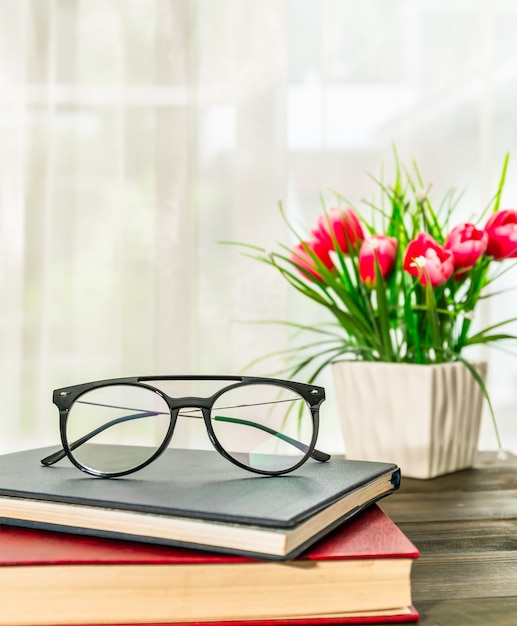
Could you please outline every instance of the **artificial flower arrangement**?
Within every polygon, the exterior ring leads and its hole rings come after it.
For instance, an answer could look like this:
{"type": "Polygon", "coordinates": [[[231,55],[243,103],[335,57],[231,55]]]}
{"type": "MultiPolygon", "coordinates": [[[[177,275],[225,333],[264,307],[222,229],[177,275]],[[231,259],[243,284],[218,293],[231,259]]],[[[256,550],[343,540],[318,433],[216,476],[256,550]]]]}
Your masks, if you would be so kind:
{"type": "Polygon", "coordinates": [[[299,292],[330,312],[333,322],[314,327],[283,321],[298,331],[308,331],[317,334],[317,340],[288,347],[285,351],[291,358],[287,369],[292,376],[313,366],[307,380],[312,381],[326,365],[343,358],[421,364],[463,361],[478,381],[490,405],[484,384],[476,370],[463,356],[465,348],[478,344],[494,344],[517,336],[502,331],[502,327],[517,319],[513,318],[474,331],[473,318],[480,300],[494,294],[488,293],[496,279],[509,268],[502,261],[517,257],[517,210],[499,208],[508,162],[508,155],[505,160],[498,188],[492,200],[478,220],[458,223],[452,218],[459,200],[451,190],[438,209],[434,209],[417,166],[413,163],[413,174],[396,159],[396,177],[392,187],[376,180],[381,192],[382,203],[369,202],[374,218],[369,224],[351,207],[325,209],[308,235],[300,234],[288,221],[288,226],[296,238],[294,246],[281,245],[278,253],[248,245],[251,256],[273,267],[299,292]]]}

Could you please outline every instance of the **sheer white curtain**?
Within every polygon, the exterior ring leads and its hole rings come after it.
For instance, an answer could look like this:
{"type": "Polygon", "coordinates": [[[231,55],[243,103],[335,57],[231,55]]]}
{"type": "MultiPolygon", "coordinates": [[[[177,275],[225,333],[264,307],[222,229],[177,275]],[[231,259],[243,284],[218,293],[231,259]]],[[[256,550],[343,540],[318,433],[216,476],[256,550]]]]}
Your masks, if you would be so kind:
{"type": "MultiPolygon", "coordinates": [[[[298,298],[270,269],[217,242],[235,239],[268,247],[290,239],[276,206],[281,199],[292,219],[310,224],[320,210],[319,194],[334,188],[359,205],[374,190],[365,172],[389,172],[393,143],[403,158],[417,158],[424,176],[433,182],[437,199],[450,186],[467,187],[462,204],[465,215],[478,212],[492,198],[506,151],[513,154],[503,204],[517,207],[517,138],[515,116],[517,101],[517,3],[506,0],[32,0],[3,0],[0,4],[0,390],[0,451],[57,441],[57,412],[50,402],[53,387],[99,378],[134,374],[238,372],[254,358],[288,344],[286,328],[245,323],[250,320],[299,319],[315,324],[324,314],[298,298]]],[[[517,363],[506,353],[490,352],[490,388],[505,447],[517,449],[515,410],[517,402],[517,363]]],[[[342,451],[329,374],[323,376],[329,398],[323,420],[322,447],[342,451]]],[[[516,314],[515,292],[509,291],[481,312],[487,321],[516,314]]],[[[482,446],[495,445],[488,418],[483,427],[482,446]]],[[[258,363],[250,372],[269,373],[271,364],[258,363]]]]}

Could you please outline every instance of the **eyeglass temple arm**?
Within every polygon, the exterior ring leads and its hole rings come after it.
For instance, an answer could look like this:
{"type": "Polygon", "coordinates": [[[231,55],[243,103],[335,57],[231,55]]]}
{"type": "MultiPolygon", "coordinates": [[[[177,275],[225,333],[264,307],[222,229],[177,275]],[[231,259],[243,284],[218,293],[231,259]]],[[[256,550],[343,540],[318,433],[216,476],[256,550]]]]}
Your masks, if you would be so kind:
{"type": "MultiPolygon", "coordinates": [[[[132,414],[114,419],[102,425],[70,444],[70,449],[73,450],[82,445],[98,434],[117,424],[127,421],[164,414],[163,412],[149,411],[144,411],[132,414]]],[[[215,416],[214,420],[236,423],[256,428],[273,435],[296,447],[306,453],[309,447],[301,442],[261,424],[251,421],[221,416],[215,416]]],[[[66,457],[66,452],[62,448],[46,457],[40,461],[44,466],[49,466],[54,464],[66,457]]],[[[323,462],[328,461],[331,457],[327,454],[316,449],[314,449],[310,456],[316,460],[323,462]]]]}
{"type": "MultiPolygon", "coordinates": [[[[123,422],[141,418],[155,416],[164,413],[152,411],[142,411],[142,412],[132,414],[114,419],[102,425],[70,444],[70,449],[73,450],[82,445],[96,435],[113,426],[123,422]]],[[[63,448],[62,448],[46,457],[40,461],[43,465],[48,466],[52,465],[66,457],[66,453],[63,448]]]]}
{"type": "MultiPolygon", "coordinates": [[[[308,451],[308,446],[301,442],[262,424],[246,420],[222,416],[214,416],[214,420],[250,426],[254,427],[274,436],[296,447],[305,453],[308,451]]],[[[314,449],[310,456],[316,460],[323,462],[328,461],[331,457],[330,455],[321,451],[314,449]]]]}

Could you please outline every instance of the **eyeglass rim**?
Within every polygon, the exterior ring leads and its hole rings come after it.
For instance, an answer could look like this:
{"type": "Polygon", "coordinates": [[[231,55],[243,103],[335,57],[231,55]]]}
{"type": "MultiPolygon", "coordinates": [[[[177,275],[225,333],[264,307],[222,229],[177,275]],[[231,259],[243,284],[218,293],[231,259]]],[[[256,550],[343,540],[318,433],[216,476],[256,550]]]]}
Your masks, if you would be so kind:
{"type": "MultiPolygon", "coordinates": [[[[146,387],[155,391],[161,395],[173,398],[148,382],[155,381],[233,381],[241,385],[256,384],[271,384],[288,388],[299,393],[309,404],[310,408],[318,408],[325,399],[325,391],[324,387],[302,382],[276,378],[253,376],[223,375],[214,376],[208,375],[167,375],[153,376],[141,376],[125,377],[99,380],[58,388],[53,391],[53,403],[61,410],[67,410],[84,393],[93,389],[120,384],[146,387]]],[[[224,392],[234,386],[230,385],[217,390],[214,394],[202,398],[208,400],[215,399],[224,392]]]]}
{"type": "MultiPolygon", "coordinates": [[[[133,386],[148,389],[160,395],[168,405],[172,415],[172,410],[169,401],[175,399],[156,387],[147,383],[151,381],[231,381],[237,384],[224,386],[209,397],[196,397],[197,400],[206,400],[206,406],[201,411],[209,411],[219,396],[234,388],[257,384],[268,384],[289,389],[297,393],[307,402],[313,421],[313,434],[307,451],[295,465],[286,469],[274,471],[263,470],[245,465],[230,455],[220,443],[209,421],[203,415],[209,438],[216,451],[233,464],[253,473],[269,476],[276,476],[292,472],[302,465],[315,453],[320,456],[317,460],[326,461],[331,456],[316,449],[319,427],[319,407],[325,399],[325,389],[320,386],[277,378],[250,376],[220,375],[216,376],[204,375],[165,375],[163,376],[141,376],[106,379],[55,389],[53,393],[53,401],[59,410],[60,420],[60,433],[63,451],[68,458],[79,470],[96,477],[113,478],[125,476],[139,471],[157,459],[169,446],[174,428],[174,420],[171,419],[167,432],[161,444],[149,458],[133,468],[116,472],[104,472],[83,464],[76,458],[68,441],[66,427],[69,410],[78,399],[87,392],[105,387],[121,385],[133,386]]],[[[41,462],[47,466],[46,461],[55,455],[51,455],[41,462]]],[[[177,399],[190,398],[185,396],[177,399]]]]}

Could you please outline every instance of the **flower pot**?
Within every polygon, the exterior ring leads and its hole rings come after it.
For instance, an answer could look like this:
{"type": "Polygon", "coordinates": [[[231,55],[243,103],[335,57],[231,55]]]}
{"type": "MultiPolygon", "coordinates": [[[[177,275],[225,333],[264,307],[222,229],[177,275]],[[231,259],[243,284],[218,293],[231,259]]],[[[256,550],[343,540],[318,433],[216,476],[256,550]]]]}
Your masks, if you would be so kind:
{"type": "MultiPolygon", "coordinates": [[[[484,396],[479,385],[467,367],[461,362],[430,365],[403,364],[399,363],[340,361],[333,364],[333,375],[345,446],[345,453],[349,459],[389,461],[399,464],[403,476],[422,479],[426,479],[472,466],[476,457],[484,396]]],[[[475,365],[482,378],[486,378],[486,362],[475,365]]]]}

